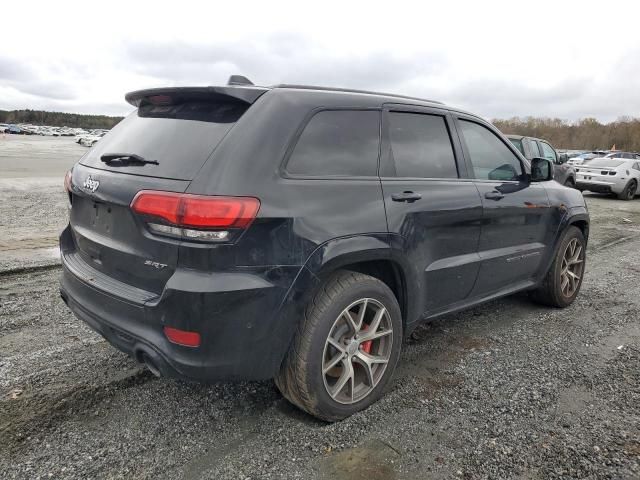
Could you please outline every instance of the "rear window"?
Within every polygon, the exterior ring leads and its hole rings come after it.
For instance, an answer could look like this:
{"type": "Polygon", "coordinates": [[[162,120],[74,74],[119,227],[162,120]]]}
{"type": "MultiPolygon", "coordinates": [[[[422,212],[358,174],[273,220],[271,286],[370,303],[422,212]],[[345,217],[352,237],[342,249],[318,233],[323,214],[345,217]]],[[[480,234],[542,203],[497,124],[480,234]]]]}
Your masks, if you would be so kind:
{"type": "Polygon", "coordinates": [[[361,111],[337,110],[335,111],[320,111],[312,117],[302,133],[288,161],[286,169],[288,173],[296,175],[321,176],[376,176],[379,150],[380,111],[361,111]]]}
{"type": "Polygon", "coordinates": [[[601,159],[595,159],[589,162],[589,167],[602,167],[615,168],[621,165],[626,162],[620,160],[600,158],[601,159]]]}
{"type": "Polygon", "coordinates": [[[192,101],[170,106],[144,105],[128,116],[99,141],[80,162],[84,165],[101,169],[150,176],[186,180],[192,180],[221,140],[247,109],[249,105],[242,103],[229,103],[198,101],[192,101]],[[101,160],[101,156],[110,154],[134,154],[159,164],[130,164],[120,163],[108,165],[101,160]]]}

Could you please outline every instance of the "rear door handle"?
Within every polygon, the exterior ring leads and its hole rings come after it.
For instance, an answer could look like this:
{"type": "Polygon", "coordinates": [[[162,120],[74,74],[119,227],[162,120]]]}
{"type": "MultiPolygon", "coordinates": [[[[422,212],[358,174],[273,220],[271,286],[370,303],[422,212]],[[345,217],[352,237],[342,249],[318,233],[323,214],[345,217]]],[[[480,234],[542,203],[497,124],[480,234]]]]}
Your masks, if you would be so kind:
{"type": "Polygon", "coordinates": [[[391,195],[392,200],[398,202],[406,202],[411,203],[416,201],[422,198],[421,194],[410,191],[405,191],[401,193],[395,193],[391,195]]]}
{"type": "Polygon", "coordinates": [[[485,199],[498,200],[504,198],[504,194],[501,193],[497,191],[492,191],[485,193],[485,199]]]}

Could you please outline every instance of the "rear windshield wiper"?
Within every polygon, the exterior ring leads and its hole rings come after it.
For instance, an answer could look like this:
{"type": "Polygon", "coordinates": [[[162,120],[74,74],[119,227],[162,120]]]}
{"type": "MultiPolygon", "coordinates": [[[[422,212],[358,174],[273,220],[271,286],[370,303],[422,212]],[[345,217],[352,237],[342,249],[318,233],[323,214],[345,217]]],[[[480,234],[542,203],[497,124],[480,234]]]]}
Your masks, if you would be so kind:
{"type": "Polygon", "coordinates": [[[107,164],[110,164],[115,162],[128,165],[133,164],[141,165],[148,164],[152,164],[159,165],[159,162],[155,160],[147,160],[140,156],[135,154],[121,153],[107,153],[100,157],[101,161],[107,164]]]}

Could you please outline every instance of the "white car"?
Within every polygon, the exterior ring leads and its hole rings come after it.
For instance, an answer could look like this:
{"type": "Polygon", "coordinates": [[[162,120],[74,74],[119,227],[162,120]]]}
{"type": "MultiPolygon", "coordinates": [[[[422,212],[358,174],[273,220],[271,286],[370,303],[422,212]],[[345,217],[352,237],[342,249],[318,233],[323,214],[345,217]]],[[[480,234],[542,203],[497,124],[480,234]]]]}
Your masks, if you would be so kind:
{"type": "Polygon", "coordinates": [[[591,161],[585,166],[580,166],[576,168],[576,188],[582,191],[586,190],[599,193],[612,193],[617,195],[619,199],[628,200],[632,200],[638,193],[638,187],[640,184],[640,158],[636,159],[614,158],[599,158],[591,161]]]}

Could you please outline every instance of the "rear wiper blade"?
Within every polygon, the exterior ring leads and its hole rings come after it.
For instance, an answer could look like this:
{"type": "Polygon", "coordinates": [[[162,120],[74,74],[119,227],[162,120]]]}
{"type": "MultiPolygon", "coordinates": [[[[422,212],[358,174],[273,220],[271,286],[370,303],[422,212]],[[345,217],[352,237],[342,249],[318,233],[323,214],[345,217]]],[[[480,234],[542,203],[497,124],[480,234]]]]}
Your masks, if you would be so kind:
{"type": "Polygon", "coordinates": [[[147,160],[140,156],[135,154],[123,153],[107,153],[100,156],[101,161],[108,164],[112,162],[116,162],[124,164],[152,164],[159,165],[159,162],[155,160],[147,160]]]}

